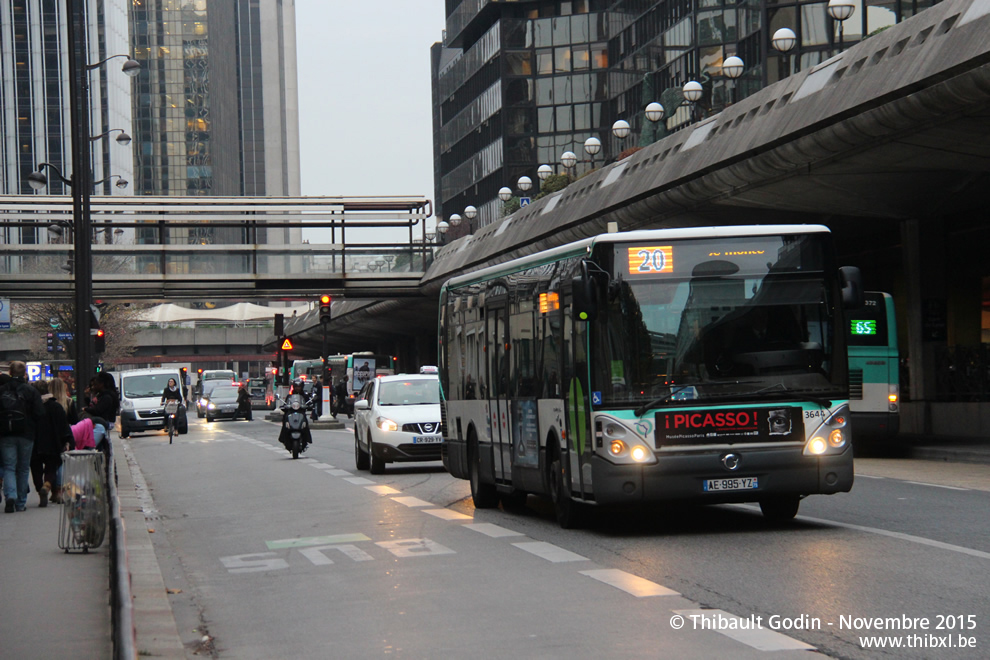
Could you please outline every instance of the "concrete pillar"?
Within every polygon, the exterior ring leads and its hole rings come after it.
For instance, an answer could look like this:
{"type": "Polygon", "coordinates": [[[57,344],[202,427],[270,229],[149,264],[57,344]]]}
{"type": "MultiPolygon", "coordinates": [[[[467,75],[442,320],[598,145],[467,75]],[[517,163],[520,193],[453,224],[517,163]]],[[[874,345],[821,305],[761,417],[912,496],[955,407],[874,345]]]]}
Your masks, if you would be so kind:
{"type": "MultiPolygon", "coordinates": [[[[947,334],[947,299],[945,239],[943,224],[937,219],[928,220],[910,219],[902,223],[903,265],[907,287],[907,310],[909,371],[911,399],[915,401],[931,401],[936,395],[936,348],[946,345],[947,334]]],[[[927,431],[930,427],[930,421],[926,414],[925,427],[927,431]]]]}

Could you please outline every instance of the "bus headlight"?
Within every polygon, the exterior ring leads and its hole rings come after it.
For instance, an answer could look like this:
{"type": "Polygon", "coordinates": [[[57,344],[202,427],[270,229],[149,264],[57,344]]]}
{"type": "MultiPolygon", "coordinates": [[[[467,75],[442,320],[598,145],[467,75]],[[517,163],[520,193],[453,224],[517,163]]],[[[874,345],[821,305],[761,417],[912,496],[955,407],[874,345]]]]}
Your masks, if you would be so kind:
{"type": "Polygon", "coordinates": [[[384,431],[398,431],[398,426],[396,422],[392,420],[382,417],[378,417],[376,420],[376,426],[380,429],[384,431]]]}
{"type": "Polygon", "coordinates": [[[641,463],[646,461],[649,456],[646,448],[641,445],[638,445],[633,448],[631,452],[631,456],[634,461],[641,463]]]}
{"type": "Polygon", "coordinates": [[[614,440],[609,444],[609,449],[610,453],[614,456],[620,456],[624,453],[626,448],[624,443],[620,440],[614,440]]]}
{"type": "Polygon", "coordinates": [[[837,455],[847,450],[851,440],[850,429],[848,425],[848,405],[841,405],[825,419],[817,428],[809,429],[810,438],[804,448],[803,454],[807,456],[837,455]]]}
{"type": "Polygon", "coordinates": [[[631,463],[646,464],[657,463],[654,453],[641,437],[618,420],[600,415],[595,422],[595,429],[596,447],[605,450],[607,457],[617,464],[627,464],[631,463]]]}

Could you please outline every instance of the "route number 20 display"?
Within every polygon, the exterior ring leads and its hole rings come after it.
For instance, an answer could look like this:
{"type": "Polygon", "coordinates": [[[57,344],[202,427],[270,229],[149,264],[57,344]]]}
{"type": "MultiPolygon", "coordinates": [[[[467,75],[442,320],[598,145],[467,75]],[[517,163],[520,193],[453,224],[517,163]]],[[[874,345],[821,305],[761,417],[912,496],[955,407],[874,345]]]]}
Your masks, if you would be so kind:
{"type": "Polygon", "coordinates": [[[672,246],[644,246],[628,248],[628,267],[630,275],[638,275],[658,273],[673,273],[673,261],[672,246]]]}

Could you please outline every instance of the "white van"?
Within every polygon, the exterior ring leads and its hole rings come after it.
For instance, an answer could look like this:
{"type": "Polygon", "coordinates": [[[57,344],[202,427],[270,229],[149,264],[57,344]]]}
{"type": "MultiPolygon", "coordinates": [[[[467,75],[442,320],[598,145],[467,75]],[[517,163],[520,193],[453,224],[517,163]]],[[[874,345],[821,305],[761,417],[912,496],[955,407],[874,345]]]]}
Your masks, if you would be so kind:
{"type": "MultiPolygon", "coordinates": [[[[120,395],[119,430],[121,438],[127,438],[131,433],[163,429],[165,428],[164,408],[161,402],[162,394],[170,378],[174,378],[177,384],[182,387],[181,373],[178,367],[122,371],[114,374],[120,395]]],[[[188,432],[188,421],[183,407],[176,416],[176,429],[180,435],[188,432]]]]}

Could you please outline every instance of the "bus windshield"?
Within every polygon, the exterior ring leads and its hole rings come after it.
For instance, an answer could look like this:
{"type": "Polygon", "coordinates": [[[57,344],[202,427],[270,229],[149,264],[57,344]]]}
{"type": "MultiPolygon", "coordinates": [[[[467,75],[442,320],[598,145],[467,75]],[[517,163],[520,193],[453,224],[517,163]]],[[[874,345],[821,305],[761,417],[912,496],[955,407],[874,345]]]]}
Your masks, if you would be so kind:
{"type": "Polygon", "coordinates": [[[843,395],[846,363],[834,361],[836,332],[830,310],[831,285],[824,277],[823,251],[816,236],[685,240],[669,246],[616,245],[607,302],[602,308],[606,319],[600,345],[604,359],[592,363],[593,389],[602,392],[604,405],[640,404],[678,405],[685,400],[821,398],[843,395]]]}

